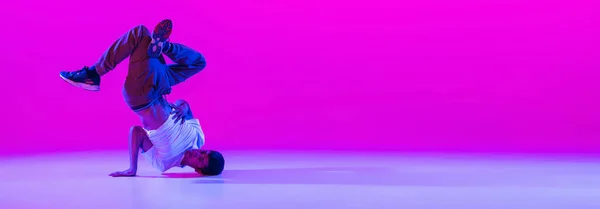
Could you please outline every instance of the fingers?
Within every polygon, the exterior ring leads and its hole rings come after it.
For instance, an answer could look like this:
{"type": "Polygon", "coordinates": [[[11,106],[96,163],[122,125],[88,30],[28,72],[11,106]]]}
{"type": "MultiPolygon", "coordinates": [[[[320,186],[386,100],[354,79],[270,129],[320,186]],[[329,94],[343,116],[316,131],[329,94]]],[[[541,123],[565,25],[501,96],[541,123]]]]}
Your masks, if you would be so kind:
{"type": "Polygon", "coordinates": [[[174,122],[175,123],[176,123],[180,122],[181,124],[185,121],[182,116],[178,116],[174,122]]]}
{"type": "Polygon", "coordinates": [[[172,119],[174,119],[174,123],[178,123],[176,122],[181,118],[179,118],[177,113],[173,115],[172,119]]]}
{"type": "Polygon", "coordinates": [[[176,104],[169,103],[169,105],[172,109],[170,114],[172,114],[178,111],[180,111],[178,107],[179,106],[174,105],[176,104]]]}
{"type": "Polygon", "coordinates": [[[174,119],[174,123],[180,122],[182,123],[186,120],[183,120],[183,111],[179,110],[177,110],[173,116],[172,119],[174,119]]]}
{"type": "Polygon", "coordinates": [[[115,173],[111,173],[110,176],[114,177],[118,177],[126,175],[122,172],[113,172],[115,173]]]}
{"type": "Polygon", "coordinates": [[[173,117],[172,118],[180,117],[182,115],[182,111],[178,110],[176,112],[175,110],[173,117]]]}
{"type": "Polygon", "coordinates": [[[180,108],[179,108],[173,104],[170,104],[171,109],[172,107],[171,114],[172,114],[178,111],[180,111],[180,108]]]}
{"type": "Polygon", "coordinates": [[[109,176],[114,177],[126,177],[135,176],[135,175],[129,172],[124,172],[120,171],[118,172],[114,172],[110,174],[109,175],[109,176]]]}

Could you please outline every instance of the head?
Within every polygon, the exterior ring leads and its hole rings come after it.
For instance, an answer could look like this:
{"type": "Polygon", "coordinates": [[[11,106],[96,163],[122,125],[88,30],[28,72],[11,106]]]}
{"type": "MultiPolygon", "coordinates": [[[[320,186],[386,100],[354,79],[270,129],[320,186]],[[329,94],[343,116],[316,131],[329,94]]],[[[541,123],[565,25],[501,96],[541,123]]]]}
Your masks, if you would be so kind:
{"type": "Polygon", "coordinates": [[[189,166],[195,169],[195,171],[201,174],[206,175],[220,175],[224,168],[224,159],[221,153],[220,154],[218,151],[210,150],[192,149],[187,151],[186,152],[184,158],[185,165],[189,166]]]}

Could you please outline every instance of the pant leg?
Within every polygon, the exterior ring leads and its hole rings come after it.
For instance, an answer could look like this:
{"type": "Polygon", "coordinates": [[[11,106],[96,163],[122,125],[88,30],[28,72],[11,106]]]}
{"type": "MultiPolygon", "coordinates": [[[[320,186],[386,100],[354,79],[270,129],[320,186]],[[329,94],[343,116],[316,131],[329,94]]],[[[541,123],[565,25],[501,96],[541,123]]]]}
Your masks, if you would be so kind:
{"type": "Polygon", "coordinates": [[[151,34],[147,27],[141,25],[133,28],[118,39],[104,53],[94,66],[100,76],[104,75],[111,71],[120,63],[127,58],[129,58],[128,72],[123,89],[123,95],[126,103],[135,111],[142,109],[148,106],[154,101],[161,96],[157,87],[162,85],[165,81],[167,68],[164,58],[150,58],[147,53],[147,49],[151,41],[151,34]]]}
{"type": "Polygon", "coordinates": [[[146,50],[151,40],[149,29],[144,26],[140,25],[131,29],[115,41],[103,54],[94,66],[99,75],[102,76],[113,70],[120,63],[127,58],[130,58],[130,63],[135,62],[141,62],[149,59],[146,50]]]}
{"type": "Polygon", "coordinates": [[[174,62],[177,63],[172,65],[168,65],[167,76],[169,80],[170,85],[173,86],[185,81],[205,68],[206,64],[205,58],[202,54],[195,50],[182,44],[172,43],[170,48],[167,52],[163,53],[174,62]]]}

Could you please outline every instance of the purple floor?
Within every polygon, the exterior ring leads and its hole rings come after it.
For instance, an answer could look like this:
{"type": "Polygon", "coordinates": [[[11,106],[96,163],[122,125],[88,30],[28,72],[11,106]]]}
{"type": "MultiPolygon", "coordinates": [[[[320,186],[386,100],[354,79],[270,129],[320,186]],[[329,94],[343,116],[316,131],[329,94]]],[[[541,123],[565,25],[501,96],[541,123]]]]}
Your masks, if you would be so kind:
{"type": "Polygon", "coordinates": [[[226,171],[219,177],[200,177],[188,168],[175,168],[162,175],[154,170],[142,159],[137,178],[113,178],[106,176],[110,172],[127,168],[127,152],[81,153],[58,154],[0,160],[0,208],[5,209],[33,208],[37,209],[94,208],[108,208],[112,209],[131,208],[157,209],[172,208],[229,208],[233,209],[254,208],[260,209],[317,208],[329,209],[338,208],[376,209],[423,208],[493,209],[498,208],[524,209],[579,208],[600,208],[600,162],[594,158],[571,157],[486,155],[426,154],[325,153],[301,152],[253,152],[232,151],[223,153],[227,156],[226,171]]]}

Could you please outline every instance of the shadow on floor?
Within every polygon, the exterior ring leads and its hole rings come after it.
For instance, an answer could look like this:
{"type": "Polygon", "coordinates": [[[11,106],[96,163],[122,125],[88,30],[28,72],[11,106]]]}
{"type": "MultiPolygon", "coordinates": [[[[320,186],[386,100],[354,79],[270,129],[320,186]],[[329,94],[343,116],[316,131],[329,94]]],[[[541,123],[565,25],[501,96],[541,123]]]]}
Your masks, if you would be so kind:
{"type": "MultiPolygon", "coordinates": [[[[232,170],[226,170],[219,176],[202,176],[196,173],[166,173],[161,176],[149,177],[150,178],[197,178],[193,183],[206,184],[308,184],[339,185],[364,185],[387,186],[464,186],[468,187],[491,186],[543,186],[547,187],[560,186],[560,182],[553,182],[551,178],[547,178],[549,173],[537,172],[530,173],[508,172],[499,170],[475,171],[448,170],[442,172],[438,170],[403,170],[381,167],[324,167],[320,168],[300,168],[278,169],[232,170]]],[[[586,184],[584,181],[579,183],[586,184]]]]}
{"type": "Polygon", "coordinates": [[[207,176],[202,176],[202,175],[195,172],[187,172],[185,173],[163,173],[162,175],[158,176],[137,176],[135,177],[142,178],[175,178],[179,179],[192,178],[202,178],[207,176]]]}
{"type": "Polygon", "coordinates": [[[219,178],[205,178],[199,179],[194,183],[214,183],[237,184],[328,184],[351,185],[386,185],[393,184],[394,180],[400,177],[393,169],[381,167],[320,167],[318,168],[298,168],[276,169],[233,170],[225,170],[219,178]]]}

